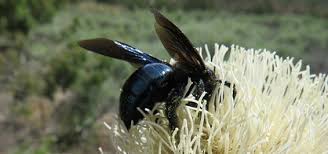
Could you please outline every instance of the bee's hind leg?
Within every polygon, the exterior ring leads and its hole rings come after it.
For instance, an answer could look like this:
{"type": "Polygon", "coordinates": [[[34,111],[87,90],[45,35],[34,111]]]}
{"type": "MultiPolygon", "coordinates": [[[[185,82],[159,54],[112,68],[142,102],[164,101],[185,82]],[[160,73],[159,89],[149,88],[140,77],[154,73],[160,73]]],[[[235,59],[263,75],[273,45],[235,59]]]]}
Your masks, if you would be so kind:
{"type": "Polygon", "coordinates": [[[168,95],[168,99],[166,103],[166,115],[168,119],[169,123],[169,127],[172,132],[176,129],[174,128],[178,128],[179,120],[177,116],[177,115],[176,111],[180,104],[180,102],[183,97],[184,88],[182,87],[180,88],[173,88],[168,95]]]}

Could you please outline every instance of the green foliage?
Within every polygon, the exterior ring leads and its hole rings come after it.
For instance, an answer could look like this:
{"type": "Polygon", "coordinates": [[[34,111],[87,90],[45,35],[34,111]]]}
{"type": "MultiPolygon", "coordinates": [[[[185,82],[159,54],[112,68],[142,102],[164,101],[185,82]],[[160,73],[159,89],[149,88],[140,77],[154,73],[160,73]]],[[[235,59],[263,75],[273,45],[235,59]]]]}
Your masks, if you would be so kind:
{"type": "Polygon", "coordinates": [[[44,137],[41,139],[39,140],[42,140],[42,144],[38,147],[34,149],[33,150],[29,144],[23,144],[18,146],[16,152],[15,150],[15,154],[49,154],[53,153],[51,147],[52,143],[53,145],[53,140],[49,137],[44,137]]]}
{"type": "Polygon", "coordinates": [[[45,85],[43,81],[39,67],[39,63],[31,59],[30,58],[30,53],[23,49],[22,48],[24,44],[21,39],[27,39],[22,36],[15,36],[16,40],[8,40],[13,44],[18,45],[9,47],[0,54],[0,75],[1,73],[0,82],[1,86],[0,91],[4,90],[5,91],[9,91],[13,92],[15,99],[20,100],[18,101],[24,100],[27,96],[34,95],[40,95],[42,92],[45,85]]]}
{"type": "Polygon", "coordinates": [[[46,74],[46,79],[47,87],[45,90],[45,94],[51,98],[53,93],[54,94],[56,87],[60,87],[64,89],[64,90],[70,87],[77,80],[79,68],[75,67],[78,66],[84,66],[82,65],[85,61],[85,57],[84,54],[82,54],[75,52],[65,52],[61,54],[63,55],[59,55],[50,60],[49,64],[49,68],[46,74]]]}
{"type": "Polygon", "coordinates": [[[5,1],[0,1],[0,15],[1,13],[0,22],[0,30],[2,31],[6,30],[13,31],[19,31],[26,32],[33,26],[38,23],[42,22],[49,21],[54,13],[56,9],[57,9],[65,3],[71,0],[17,0],[13,1],[9,0],[3,0],[5,1]]]}
{"type": "Polygon", "coordinates": [[[132,2],[131,0],[95,0],[101,2],[106,2],[106,3],[123,5],[130,8],[145,8],[147,9],[151,7],[157,8],[161,8],[173,10],[179,9],[190,10],[202,10],[229,11],[237,13],[265,14],[272,13],[281,13],[283,14],[288,13],[305,14],[319,16],[324,17],[328,17],[328,12],[326,8],[328,5],[327,1],[323,0],[252,0],[254,1],[236,0],[233,1],[229,0],[204,0],[200,1],[180,0],[136,0],[132,2]]]}

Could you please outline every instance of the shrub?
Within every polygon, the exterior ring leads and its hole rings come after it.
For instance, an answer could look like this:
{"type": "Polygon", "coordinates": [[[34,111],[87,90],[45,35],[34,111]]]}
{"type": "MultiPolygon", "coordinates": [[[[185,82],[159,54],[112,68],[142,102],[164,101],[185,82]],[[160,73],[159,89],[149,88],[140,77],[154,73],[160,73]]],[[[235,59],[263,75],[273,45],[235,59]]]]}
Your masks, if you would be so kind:
{"type": "Polygon", "coordinates": [[[49,20],[52,16],[57,8],[58,8],[70,0],[16,0],[14,1],[6,0],[0,2],[0,15],[1,13],[0,22],[0,31],[4,31],[6,29],[10,31],[19,31],[26,32],[37,23],[41,23],[49,20]]]}

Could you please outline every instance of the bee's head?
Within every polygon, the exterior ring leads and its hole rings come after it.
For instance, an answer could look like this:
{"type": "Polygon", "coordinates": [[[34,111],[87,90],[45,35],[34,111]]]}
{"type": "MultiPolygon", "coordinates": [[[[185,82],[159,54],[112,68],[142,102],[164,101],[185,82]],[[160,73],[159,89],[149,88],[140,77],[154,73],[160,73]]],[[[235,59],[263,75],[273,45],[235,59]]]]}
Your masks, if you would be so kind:
{"type": "Polygon", "coordinates": [[[207,68],[207,69],[204,70],[202,75],[202,79],[209,82],[215,82],[217,79],[214,72],[211,70],[207,68]]]}

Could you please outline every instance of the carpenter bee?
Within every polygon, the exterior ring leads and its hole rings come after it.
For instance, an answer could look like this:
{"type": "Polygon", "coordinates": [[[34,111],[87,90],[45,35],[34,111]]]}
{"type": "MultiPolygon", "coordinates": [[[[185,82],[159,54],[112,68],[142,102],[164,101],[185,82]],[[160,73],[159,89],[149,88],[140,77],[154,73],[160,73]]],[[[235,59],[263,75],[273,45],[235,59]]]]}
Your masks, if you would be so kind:
{"type": "MultiPolygon", "coordinates": [[[[193,94],[197,99],[204,91],[207,92],[205,99],[209,99],[217,83],[221,83],[223,81],[217,79],[213,71],[206,67],[201,57],[186,36],[181,31],[178,27],[156,10],[151,10],[154,16],[156,21],[154,26],[157,34],[163,45],[169,54],[176,62],[174,65],[171,65],[127,44],[117,41],[101,38],[99,38],[79,41],[80,46],[90,51],[114,58],[126,61],[138,67],[138,68],[127,80],[123,86],[120,97],[119,116],[129,131],[131,124],[137,124],[143,117],[138,108],[145,111],[145,108],[152,109],[157,102],[165,102],[165,110],[169,123],[170,130],[174,130],[178,125],[178,120],[176,110],[183,96],[188,79],[190,78],[195,88],[193,94]]],[[[224,85],[230,87],[230,83],[225,81],[224,85]]]]}

